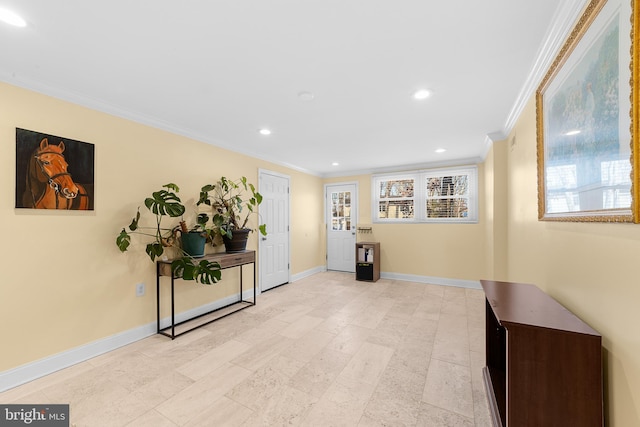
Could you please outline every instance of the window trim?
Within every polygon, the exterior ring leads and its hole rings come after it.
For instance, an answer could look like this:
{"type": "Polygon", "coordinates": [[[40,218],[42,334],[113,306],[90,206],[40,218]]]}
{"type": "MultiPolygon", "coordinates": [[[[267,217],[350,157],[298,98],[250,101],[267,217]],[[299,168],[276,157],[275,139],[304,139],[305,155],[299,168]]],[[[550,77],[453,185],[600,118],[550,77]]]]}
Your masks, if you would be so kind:
{"type": "Polygon", "coordinates": [[[478,223],[478,197],[479,189],[477,164],[452,167],[428,169],[400,172],[377,174],[371,176],[371,210],[372,222],[381,224],[388,223],[401,223],[405,224],[420,223],[447,223],[451,224],[478,223]],[[453,175],[459,175],[464,174],[469,176],[468,201],[468,211],[469,215],[465,218],[426,218],[426,179],[430,177],[453,175]],[[380,199],[378,190],[380,181],[391,179],[414,179],[414,218],[378,218],[378,212],[380,199]]]}

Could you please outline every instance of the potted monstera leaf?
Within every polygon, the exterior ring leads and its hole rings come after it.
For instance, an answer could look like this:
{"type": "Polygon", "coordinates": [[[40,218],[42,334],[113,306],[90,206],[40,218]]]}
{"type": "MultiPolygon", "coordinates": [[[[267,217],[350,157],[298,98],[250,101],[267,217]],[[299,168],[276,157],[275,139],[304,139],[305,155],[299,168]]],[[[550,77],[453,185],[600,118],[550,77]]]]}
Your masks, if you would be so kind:
{"type": "Polygon", "coordinates": [[[195,226],[189,229],[185,221],[180,221],[179,227],[176,227],[176,232],[180,233],[181,246],[183,251],[188,255],[195,258],[201,257],[205,255],[205,245],[208,238],[209,240],[212,232],[212,230],[206,226],[210,217],[205,213],[200,213],[197,217],[195,226]]]}
{"type": "MultiPolygon", "coordinates": [[[[193,280],[205,284],[212,284],[218,282],[221,277],[220,265],[216,262],[205,260],[197,261],[194,256],[188,254],[178,242],[177,230],[183,228],[163,226],[163,219],[183,217],[186,210],[178,195],[179,187],[172,183],[162,186],[161,190],[152,193],[152,195],[144,200],[145,207],[155,215],[155,227],[140,226],[141,213],[139,207],[135,216],[127,228],[123,228],[116,239],[116,243],[121,252],[126,252],[131,244],[131,236],[135,234],[146,236],[152,240],[146,244],[145,251],[152,262],[163,255],[166,248],[172,247],[178,249],[182,256],[172,261],[172,272],[177,277],[181,277],[185,280],[193,280]]],[[[194,228],[200,234],[210,233],[206,228],[207,216],[199,215],[197,224],[194,228]]],[[[187,233],[188,229],[182,220],[187,233]]]]}
{"type": "MultiPolygon", "coordinates": [[[[240,252],[246,249],[248,235],[254,229],[247,227],[249,219],[252,214],[258,214],[257,209],[263,199],[261,194],[257,192],[254,185],[247,182],[247,178],[243,177],[237,180],[231,180],[223,176],[214,184],[210,184],[202,187],[197,205],[205,204],[212,207],[213,215],[212,219],[214,234],[222,237],[227,252],[240,252]]],[[[258,229],[263,236],[267,235],[265,224],[259,224],[258,229]]]]}

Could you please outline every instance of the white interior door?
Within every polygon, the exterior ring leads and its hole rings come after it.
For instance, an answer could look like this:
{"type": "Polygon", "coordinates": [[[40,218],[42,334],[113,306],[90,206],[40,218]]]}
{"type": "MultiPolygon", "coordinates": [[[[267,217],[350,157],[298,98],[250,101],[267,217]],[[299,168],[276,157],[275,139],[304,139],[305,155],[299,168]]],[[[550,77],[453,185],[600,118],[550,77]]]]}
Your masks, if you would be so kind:
{"type": "Polygon", "coordinates": [[[290,262],[289,247],[289,176],[261,170],[259,174],[259,192],[263,197],[263,201],[259,208],[261,223],[266,224],[267,236],[258,235],[260,239],[259,250],[260,278],[261,290],[264,291],[289,282],[289,266],[290,262]]]}
{"type": "Polygon", "coordinates": [[[326,200],[325,204],[326,208],[327,228],[327,269],[350,272],[355,272],[355,254],[357,210],[357,186],[354,182],[347,184],[338,184],[326,185],[326,200]]]}

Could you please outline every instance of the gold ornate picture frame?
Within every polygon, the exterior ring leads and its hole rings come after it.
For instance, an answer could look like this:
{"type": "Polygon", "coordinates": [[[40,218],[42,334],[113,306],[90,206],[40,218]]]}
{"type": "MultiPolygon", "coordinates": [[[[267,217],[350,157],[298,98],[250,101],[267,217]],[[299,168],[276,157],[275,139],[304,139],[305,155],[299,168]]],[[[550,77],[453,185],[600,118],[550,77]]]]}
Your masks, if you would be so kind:
{"type": "Polygon", "coordinates": [[[639,199],[638,130],[638,62],[635,54],[638,48],[638,11],[637,0],[591,0],[540,85],[536,93],[538,178],[538,214],[540,220],[562,221],[615,222],[639,222],[638,207],[639,199]]]}

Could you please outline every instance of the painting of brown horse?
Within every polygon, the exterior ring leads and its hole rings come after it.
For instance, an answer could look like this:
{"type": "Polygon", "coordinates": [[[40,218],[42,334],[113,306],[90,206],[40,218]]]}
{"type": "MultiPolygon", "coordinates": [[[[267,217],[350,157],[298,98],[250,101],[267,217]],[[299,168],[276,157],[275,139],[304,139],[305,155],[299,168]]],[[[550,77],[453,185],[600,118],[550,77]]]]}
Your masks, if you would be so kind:
{"type": "MultiPolygon", "coordinates": [[[[93,183],[83,184],[76,182],[72,176],[72,168],[65,155],[69,145],[77,141],[67,142],[57,137],[50,138],[49,136],[41,134],[31,135],[37,137],[30,145],[39,140],[28,156],[17,155],[17,163],[23,162],[24,181],[17,185],[16,194],[16,207],[43,209],[88,210],[93,209],[93,197],[92,193],[93,183]],[[52,138],[60,141],[56,144],[49,142],[52,138]]],[[[21,146],[17,151],[26,152],[29,147],[21,146]]],[[[23,141],[34,138],[18,138],[17,141],[23,141]]],[[[93,154],[91,149],[91,169],[93,165],[93,154]]],[[[18,129],[18,131],[32,133],[34,132],[18,129]]],[[[82,168],[75,168],[79,173],[82,168]]]]}

